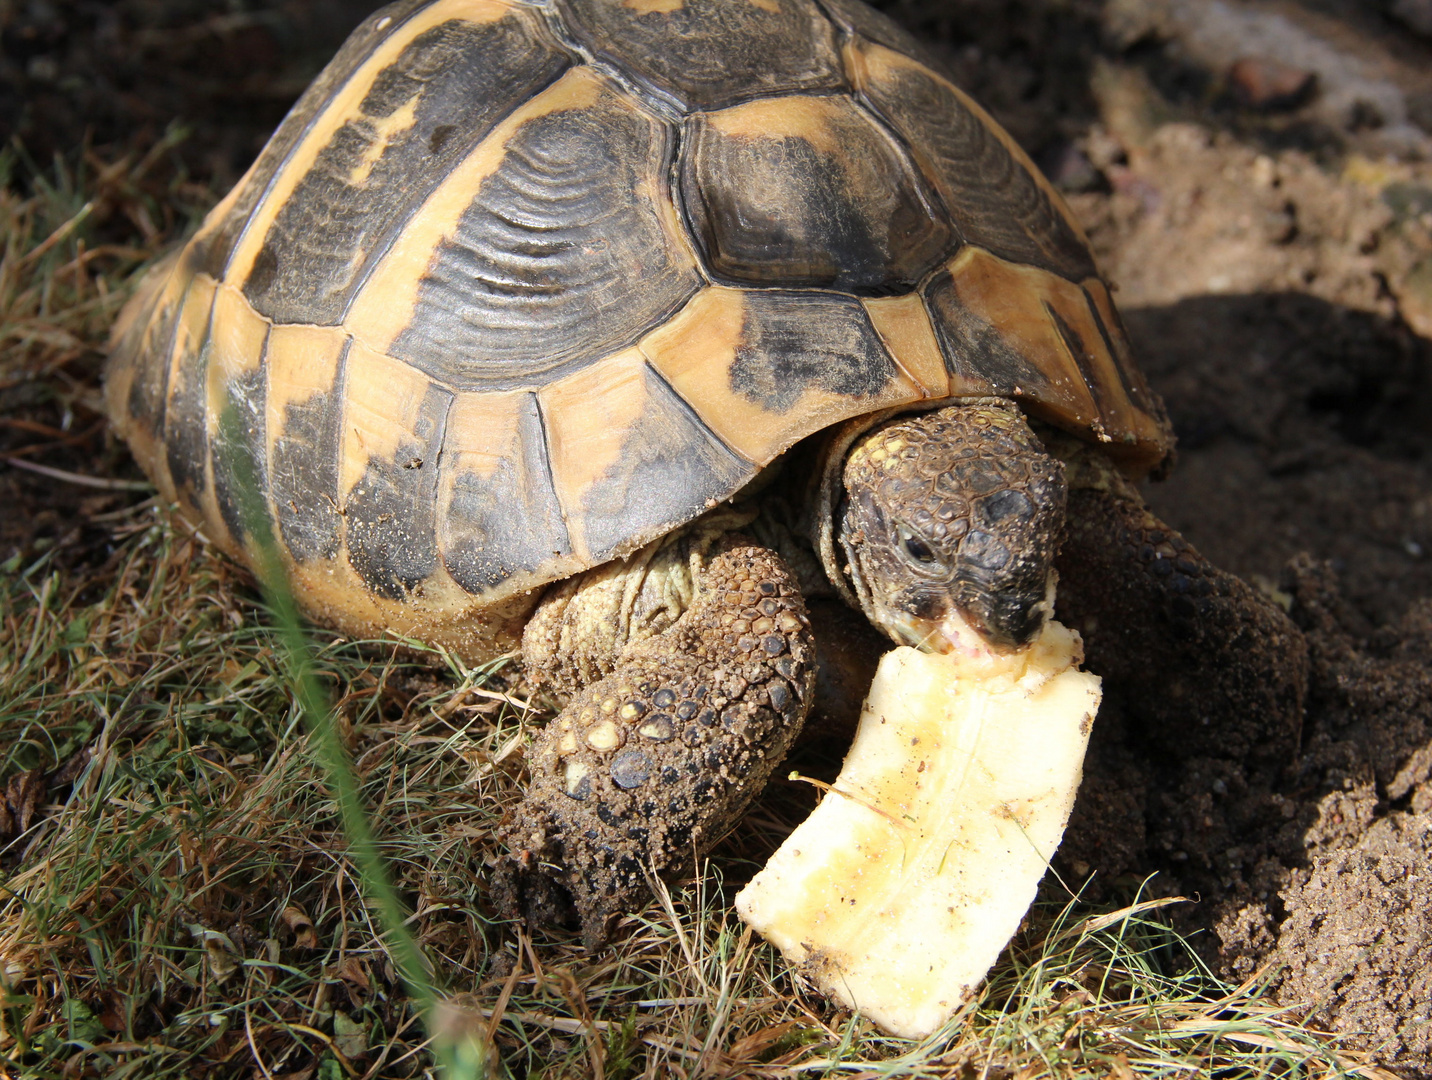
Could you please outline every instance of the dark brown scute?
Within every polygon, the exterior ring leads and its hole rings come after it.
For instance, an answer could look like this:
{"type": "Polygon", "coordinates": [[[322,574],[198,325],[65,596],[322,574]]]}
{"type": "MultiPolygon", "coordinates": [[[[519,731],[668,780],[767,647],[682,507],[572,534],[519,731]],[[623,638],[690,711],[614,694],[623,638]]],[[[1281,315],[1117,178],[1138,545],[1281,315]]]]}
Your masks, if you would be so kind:
{"type": "Polygon", "coordinates": [[[257,310],[278,322],[337,324],[371,268],[426,197],[485,135],[517,106],[560,75],[569,61],[543,38],[533,15],[517,10],[493,24],[451,20],[420,33],[375,79],[356,114],[337,130],[274,218],[243,291],[257,310]],[[412,122],[385,140],[382,126],[403,108],[413,110],[412,122]]]}
{"type": "Polygon", "coordinates": [[[370,457],[364,474],[347,494],[344,509],[350,563],[369,588],[379,596],[400,600],[436,570],[438,559],[436,532],[437,478],[440,450],[453,394],[440,387],[430,384],[419,409],[411,440],[401,441],[391,459],[370,457]]]}
{"type": "Polygon", "coordinates": [[[168,467],[175,488],[182,498],[195,505],[207,486],[206,470],[207,452],[207,383],[209,326],[212,307],[210,302],[202,314],[203,337],[186,341],[172,369],[172,379],[166,407],[164,428],[168,467]]]}
{"type": "Polygon", "coordinates": [[[420,284],[414,319],[392,344],[390,353],[461,390],[529,389],[546,383],[631,343],[695,292],[700,282],[688,254],[671,240],[659,200],[665,200],[671,149],[670,131],[624,95],[607,88],[592,107],[547,113],[523,123],[508,141],[502,165],[483,182],[452,238],[439,245],[420,284]]]}
{"type": "Polygon", "coordinates": [[[1102,336],[1106,351],[1112,359],[1127,393],[1136,406],[1168,427],[1168,421],[1163,401],[1152,391],[1142,370],[1133,357],[1128,334],[1117,308],[1113,305],[1106,285],[1101,281],[1086,281],[1081,287],[1094,322],[1102,336]]]}
{"type": "MultiPolygon", "coordinates": [[[[136,404],[144,408],[147,394],[141,390],[136,398],[135,385],[144,377],[153,377],[149,370],[156,364],[147,345],[152,340],[155,320],[165,297],[165,279],[176,259],[171,255],[148,272],[131,304],[142,305],[112,343],[110,364],[106,375],[107,393],[114,393],[115,386],[123,386],[123,376],[132,375],[122,408],[116,409],[117,401],[109,406],[123,416],[116,416],[126,433],[132,430],[131,425],[152,423],[152,417],[137,417],[133,410],[136,404]]],[[[147,428],[149,436],[157,435],[157,429],[147,428]]]]}
{"type": "Polygon", "coordinates": [[[748,294],[743,339],[729,373],[732,390],[772,413],[786,413],[809,388],[850,397],[875,397],[899,373],[872,327],[863,307],[854,299],[833,294],[761,291],[748,294]]]}
{"type": "Polygon", "coordinates": [[[123,310],[123,318],[114,326],[110,343],[111,364],[134,365],[142,354],[142,344],[163,294],[161,275],[165,274],[164,266],[172,267],[179,257],[177,252],[172,254],[149,268],[143,275],[135,293],[123,310]]]}
{"type": "Polygon", "coordinates": [[[224,387],[221,409],[210,447],[216,503],[231,537],[248,547],[246,538],[252,534],[250,516],[256,513],[267,514],[265,497],[267,490],[266,452],[265,381],[262,369],[257,368],[232,378],[224,387]]]}
{"type": "MultiPolygon", "coordinates": [[[[951,231],[898,146],[849,98],[833,97],[795,102],[819,130],[727,133],[717,117],[697,117],[688,123],[683,156],[683,195],[713,274],[732,281],[795,286],[830,286],[867,295],[907,291],[953,246],[951,231]]],[[[787,99],[761,103],[761,108],[779,108],[787,99]]]]}
{"type": "Polygon", "coordinates": [[[534,572],[546,561],[570,555],[570,541],[553,485],[536,396],[526,393],[518,410],[513,450],[503,455],[489,476],[468,468],[456,471],[451,479],[451,498],[439,530],[443,562],[449,574],[464,589],[477,595],[497,588],[514,575],[534,572]]]}
{"type": "Polygon", "coordinates": [[[844,87],[834,29],[811,0],[638,0],[632,4],[609,0],[560,0],[558,6],[575,37],[596,56],[615,64],[644,81],[656,93],[687,109],[714,109],[762,95],[844,87]]]}
{"type": "Polygon", "coordinates": [[[930,280],[925,290],[926,304],[931,313],[933,325],[951,375],[960,378],[982,381],[989,385],[991,393],[1003,396],[1012,396],[1017,388],[1026,395],[1039,397],[1039,389],[1049,383],[1048,377],[1024,354],[1010,345],[1006,335],[963,303],[951,275],[943,271],[930,280]]]}
{"type": "Polygon", "coordinates": [[[861,90],[871,105],[906,141],[943,196],[949,212],[964,239],[1009,260],[1047,269],[1075,282],[1097,275],[1089,250],[1028,169],[1017,160],[986,121],[974,113],[946,83],[914,64],[891,64],[887,79],[873,79],[861,90]]]}
{"type": "Polygon", "coordinates": [[[580,509],[568,508],[581,519],[583,533],[594,564],[631,549],[633,537],[654,537],[692,518],[693,511],[729,497],[751,477],[751,467],[727,447],[649,365],[643,369],[649,405],[626,434],[618,460],[584,492],[580,509]]]}
{"type": "Polygon", "coordinates": [[[940,62],[924,44],[882,12],[876,10],[860,0],[816,0],[837,25],[848,33],[858,35],[914,59],[943,73],[940,62]]]}
{"type": "Polygon", "coordinates": [[[222,279],[234,247],[253,211],[276,174],[302,139],[312,122],[338,87],[346,81],[380,42],[397,29],[413,14],[430,4],[433,0],[399,0],[382,8],[363,21],[348,38],[333,59],[304,92],[261,152],[235,199],[205,243],[206,271],[216,279],[222,279]]]}
{"type": "Polygon", "coordinates": [[[134,379],[131,384],[126,404],[129,423],[139,424],[144,431],[156,437],[164,431],[166,403],[174,340],[188,285],[172,280],[166,282],[157,289],[156,305],[146,321],[137,349],[134,379]]]}
{"type": "Polygon", "coordinates": [[[347,342],[343,353],[339,358],[335,380],[330,390],[317,392],[302,401],[286,403],[280,429],[274,436],[270,468],[271,492],[282,540],[297,563],[334,557],[342,541],[342,520],[339,510],[339,462],[342,451],[342,402],[345,382],[347,342]]]}
{"type": "MultiPolygon", "coordinates": [[[[1041,306],[1063,342],[1066,350],[1073,359],[1088,388],[1100,418],[1118,415],[1119,403],[1111,400],[1109,393],[1095,367],[1096,359],[1092,350],[1105,343],[1085,341],[1079,330],[1061,315],[1057,308],[1044,299],[1041,306]]],[[[1103,330],[1097,311],[1090,307],[1096,326],[1103,330]]]]}

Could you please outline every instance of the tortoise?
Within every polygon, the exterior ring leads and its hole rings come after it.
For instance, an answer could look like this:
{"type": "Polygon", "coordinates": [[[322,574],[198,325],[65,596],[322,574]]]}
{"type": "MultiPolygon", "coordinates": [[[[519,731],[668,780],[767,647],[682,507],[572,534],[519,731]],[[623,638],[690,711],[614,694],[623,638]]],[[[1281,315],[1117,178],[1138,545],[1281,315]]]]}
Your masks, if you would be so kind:
{"type": "MultiPolygon", "coordinates": [[[[1209,564],[1143,507],[1130,483],[1166,466],[1174,443],[1166,411],[1136,366],[1123,325],[1077,221],[1026,153],[894,23],[855,0],[400,0],[364,20],[191,240],[150,272],[116,324],[106,384],[107,411],[158,488],[217,547],[252,566],[271,533],[299,605],[314,620],[358,636],[390,631],[436,643],[475,663],[520,649],[529,677],[564,707],[528,749],[531,785],[509,819],[498,895],[533,921],[579,920],[590,945],[647,892],[649,872],[675,873],[716,842],[760,789],[822,693],[840,698],[848,619],[899,643],[946,650],[971,626],[1001,648],[1028,642],[1049,615],[1061,535],[1113,560],[1151,601],[1110,600],[1126,624],[1151,604],[1221,605],[1231,636],[1279,642],[1281,614],[1209,564]],[[1066,531],[1065,509],[1081,491],[1095,499],[1066,531]]],[[[1094,620],[1108,580],[1084,590],[1094,620]]]]}

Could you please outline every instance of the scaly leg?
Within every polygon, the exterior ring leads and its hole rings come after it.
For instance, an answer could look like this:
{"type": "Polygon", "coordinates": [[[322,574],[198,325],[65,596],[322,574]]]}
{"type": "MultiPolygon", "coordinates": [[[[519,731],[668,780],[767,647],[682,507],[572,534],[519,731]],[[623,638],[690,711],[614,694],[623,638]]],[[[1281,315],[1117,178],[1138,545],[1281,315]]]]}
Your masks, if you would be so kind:
{"type": "Polygon", "coordinates": [[[1233,758],[1276,771],[1294,761],[1299,747],[1307,673],[1307,648],[1302,633],[1275,603],[1240,579],[1216,567],[1144,505],[1136,490],[1097,452],[1063,445],[1069,485],[1069,511],[1064,539],[1056,564],[1060,574],[1057,616],[1082,633],[1089,668],[1107,679],[1106,689],[1120,698],[1142,723],[1143,738],[1174,762],[1199,754],[1233,758]]]}
{"type": "Polygon", "coordinates": [[[498,898],[509,913],[537,924],[568,921],[574,908],[589,949],[601,945],[614,916],[641,906],[648,894],[648,874],[678,874],[720,839],[757,795],[793,741],[809,709],[813,691],[814,648],[804,602],[782,559],[772,551],[736,537],[724,540],[698,580],[693,604],[667,630],[625,646],[613,672],[579,690],[528,750],[531,783],[504,832],[510,853],[498,874],[498,898]]]}

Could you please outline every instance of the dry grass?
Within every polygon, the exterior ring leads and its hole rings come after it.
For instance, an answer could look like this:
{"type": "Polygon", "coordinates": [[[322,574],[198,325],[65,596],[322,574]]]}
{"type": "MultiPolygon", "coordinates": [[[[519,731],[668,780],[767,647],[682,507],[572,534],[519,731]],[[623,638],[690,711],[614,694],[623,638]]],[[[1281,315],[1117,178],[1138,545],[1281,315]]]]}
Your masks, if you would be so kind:
{"type": "Polygon", "coordinates": [[[194,219],[166,208],[203,202],[201,194],[147,179],[164,150],[78,173],[28,174],[29,195],[0,180],[0,419],[11,437],[6,459],[83,474],[80,480],[10,475],[23,515],[58,507],[57,529],[18,529],[0,586],[0,875],[0,1070],[17,1077],[381,1077],[437,1072],[430,1036],[448,1057],[450,1075],[646,1077],[1245,1076],[1329,1076],[1360,1070],[1360,1063],[1258,1000],[1258,986],[1220,986],[1147,903],[1101,914],[1051,886],[987,986],[941,1033],[918,1044],[891,1038],[826,1003],[732,917],[725,877],[744,879],[808,806],[806,792],[777,787],[695,881],[682,883],[628,922],[612,950],[591,957],[573,939],[535,943],[493,917],[484,880],[496,851],[492,829],[517,795],[531,713],[502,671],[472,671],[443,654],[310,632],[296,644],[282,598],[268,609],[247,576],[176,527],[98,427],[98,376],[103,338],[133,271],[194,219]],[[362,830],[343,816],[350,795],[362,808],[382,868],[363,862],[362,830]],[[402,912],[385,918],[384,880],[402,912]]]}

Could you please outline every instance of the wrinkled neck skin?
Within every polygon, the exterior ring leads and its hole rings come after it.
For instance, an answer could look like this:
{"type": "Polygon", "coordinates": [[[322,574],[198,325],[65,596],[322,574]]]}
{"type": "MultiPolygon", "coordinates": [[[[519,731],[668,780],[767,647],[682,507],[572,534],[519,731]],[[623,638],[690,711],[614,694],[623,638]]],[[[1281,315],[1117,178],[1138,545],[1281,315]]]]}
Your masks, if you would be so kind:
{"type": "Polygon", "coordinates": [[[1063,465],[1049,455],[1012,402],[985,401],[948,405],[882,422],[852,440],[840,466],[840,485],[831,506],[830,535],[844,585],[873,624],[896,642],[936,653],[966,648],[973,629],[983,646],[1003,650],[1022,647],[1036,637],[1052,611],[1054,573],[1052,565],[1064,519],[1066,492],[1063,465]]]}

